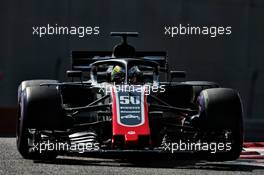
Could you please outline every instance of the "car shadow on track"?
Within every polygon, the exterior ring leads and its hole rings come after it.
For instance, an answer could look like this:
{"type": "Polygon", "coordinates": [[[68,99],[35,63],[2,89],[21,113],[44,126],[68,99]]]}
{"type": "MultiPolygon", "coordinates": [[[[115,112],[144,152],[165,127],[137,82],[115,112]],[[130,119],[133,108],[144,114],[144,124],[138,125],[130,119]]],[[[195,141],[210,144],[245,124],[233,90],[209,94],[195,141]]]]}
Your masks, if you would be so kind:
{"type": "Polygon", "coordinates": [[[34,163],[41,163],[61,165],[69,165],[92,166],[100,166],[123,167],[147,168],[159,168],[182,169],[196,169],[203,170],[226,171],[240,171],[250,172],[254,170],[264,170],[264,163],[256,163],[253,161],[245,161],[241,160],[221,162],[211,162],[195,160],[188,160],[184,159],[182,160],[178,160],[152,159],[154,158],[148,159],[104,159],[93,158],[71,157],[60,157],[52,161],[34,161],[34,163]]]}

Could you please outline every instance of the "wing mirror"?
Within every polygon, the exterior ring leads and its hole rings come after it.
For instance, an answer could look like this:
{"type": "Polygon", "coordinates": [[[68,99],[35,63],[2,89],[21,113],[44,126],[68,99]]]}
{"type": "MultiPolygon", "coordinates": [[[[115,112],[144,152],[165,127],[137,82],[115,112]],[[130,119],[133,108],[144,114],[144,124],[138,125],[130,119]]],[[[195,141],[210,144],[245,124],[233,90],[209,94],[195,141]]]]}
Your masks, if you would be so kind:
{"type": "Polygon", "coordinates": [[[170,74],[171,80],[175,78],[186,78],[186,72],[184,71],[170,71],[170,74]]]}

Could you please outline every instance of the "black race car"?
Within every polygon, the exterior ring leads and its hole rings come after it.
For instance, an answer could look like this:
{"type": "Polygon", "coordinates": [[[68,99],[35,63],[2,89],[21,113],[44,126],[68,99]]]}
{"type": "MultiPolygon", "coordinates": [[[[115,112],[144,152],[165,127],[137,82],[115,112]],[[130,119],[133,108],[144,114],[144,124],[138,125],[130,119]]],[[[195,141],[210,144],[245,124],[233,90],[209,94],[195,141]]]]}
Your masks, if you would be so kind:
{"type": "Polygon", "coordinates": [[[122,154],[121,155],[151,154],[175,156],[179,153],[187,153],[211,160],[232,160],[238,158],[242,149],[243,137],[243,123],[242,119],[243,113],[240,95],[233,89],[219,87],[218,83],[198,81],[172,81],[185,77],[185,72],[169,70],[166,52],[148,52],[136,51],[134,47],[127,43],[127,37],[134,37],[139,34],[132,32],[113,32],[112,36],[122,37],[122,42],[114,47],[113,51],[72,51],[72,70],[68,70],[67,74],[71,81],[65,82],[60,82],[56,80],[35,80],[23,81],[18,88],[18,99],[17,146],[18,150],[25,159],[54,159],[57,155],[74,154],[89,156],[122,154]]]}

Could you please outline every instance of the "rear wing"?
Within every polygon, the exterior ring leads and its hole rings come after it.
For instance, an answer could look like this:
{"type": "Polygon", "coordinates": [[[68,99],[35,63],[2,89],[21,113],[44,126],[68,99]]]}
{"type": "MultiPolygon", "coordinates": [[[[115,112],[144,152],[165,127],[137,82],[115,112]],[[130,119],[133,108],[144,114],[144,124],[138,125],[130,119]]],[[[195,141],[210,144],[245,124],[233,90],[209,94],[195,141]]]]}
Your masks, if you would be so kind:
{"type": "MultiPolygon", "coordinates": [[[[72,70],[78,70],[89,71],[91,67],[91,64],[97,61],[103,60],[107,60],[112,59],[112,51],[72,51],[71,58],[72,70]]],[[[167,72],[168,70],[167,53],[163,51],[153,51],[155,52],[149,51],[137,51],[135,57],[140,58],[142,58],[144,60],[148,60],[157,62],[159,64],[161,72],[162,71],[167,72]]]]}

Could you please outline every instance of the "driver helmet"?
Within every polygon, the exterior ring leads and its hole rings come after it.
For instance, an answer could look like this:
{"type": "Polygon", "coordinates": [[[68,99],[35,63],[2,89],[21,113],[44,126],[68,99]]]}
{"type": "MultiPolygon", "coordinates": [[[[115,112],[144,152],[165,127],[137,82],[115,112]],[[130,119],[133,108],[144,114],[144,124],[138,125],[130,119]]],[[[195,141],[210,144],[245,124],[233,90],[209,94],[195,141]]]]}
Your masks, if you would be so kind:
{"type": "Polygon", "coordinates": [[[125,72],[124,68],[121,67],[117,65],[117,66],[114,67],[111,73],[111,81],[113,82],[120,83],[124,81],[125,79],[125,72]]]}
{"type": "Polygon", "coordinates": [[[134,66],[130,68],[128,72],[128,78],[130,83],[136,83],[140,82],[142,76],[142,72],[139,70],[138,66],[134,66]]]}

